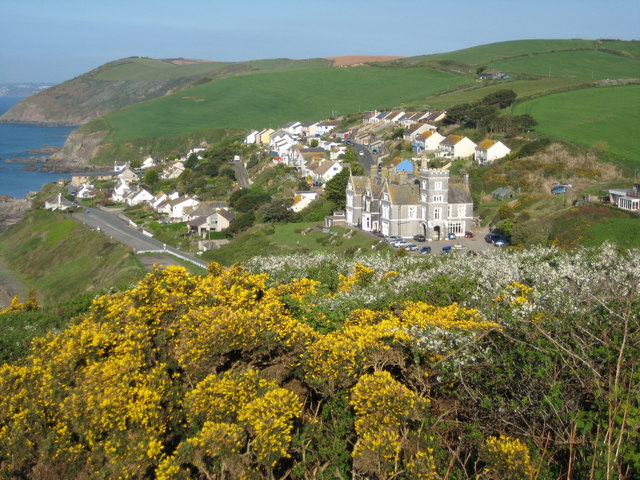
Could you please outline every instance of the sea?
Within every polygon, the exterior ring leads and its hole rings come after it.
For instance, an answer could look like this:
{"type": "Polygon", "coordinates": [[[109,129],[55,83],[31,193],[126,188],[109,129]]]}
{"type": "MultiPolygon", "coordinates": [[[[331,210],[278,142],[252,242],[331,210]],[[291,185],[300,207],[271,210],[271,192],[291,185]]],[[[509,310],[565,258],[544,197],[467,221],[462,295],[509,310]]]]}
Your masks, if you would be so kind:
{"type": "MultiPolygon", "coordinates": [[[[23,198],[30,192],[39,191],[43,185],[57,181],[61,178],[69,179],[71,175],[25,170],[26,164],[5,162],[5,159],[33,157],[44,156],[40,154],[27,153],[31,150],[36,150],[48,146],[54,146],[61,147],[70,133],[76,127],[48,127],[36,125],[12,124],[0,123],[0,195],[10,196],[16,198],[23,198]]],[[[0,116],[23,98],[18,97],[0,97],[0,116]]]]}

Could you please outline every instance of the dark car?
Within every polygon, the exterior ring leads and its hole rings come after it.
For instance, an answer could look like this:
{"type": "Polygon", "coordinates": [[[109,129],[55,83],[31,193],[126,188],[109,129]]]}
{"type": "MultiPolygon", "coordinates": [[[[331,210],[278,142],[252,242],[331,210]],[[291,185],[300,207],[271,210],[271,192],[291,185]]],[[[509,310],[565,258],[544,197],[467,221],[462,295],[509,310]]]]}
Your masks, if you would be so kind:
{"type": "Polygon", "coordinates": [[[414,240],[418,242],[422,242],[426,241],[426,237],[424,235],[418,234],[414,236],[413,239],[414,240]]]}
{"type": "Polygon", "coordinates": [[[431,247],[429,246],[423,246],[419,251],[420,255],[421,253],[422,255],[431,253],[431,247]]]}
{"type": "Polygon", "coordinates": [[[465,233],[465,238],[473,238],[474,236],[473,232],[467,231],[465,233]]]}
{"type": "Polygon", "coordinates": [[[444,246],[443,248],[442,246],[441,254],[450,254],[452,250],[452,247],[450,246],[444,246]]]}
{"type": "Polygon", "coordinates": [[[494,241],[495,240],[501,238],[501,235],[493,233],[486,234],[484,238],[487,243],[493,243],[494,241]]]}

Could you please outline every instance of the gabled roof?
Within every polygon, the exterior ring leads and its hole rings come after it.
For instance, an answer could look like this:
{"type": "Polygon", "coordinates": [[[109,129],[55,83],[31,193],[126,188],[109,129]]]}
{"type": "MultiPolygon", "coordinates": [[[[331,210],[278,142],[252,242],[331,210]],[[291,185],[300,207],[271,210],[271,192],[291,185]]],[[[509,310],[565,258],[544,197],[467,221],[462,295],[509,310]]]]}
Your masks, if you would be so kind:
{"type": "Polygon", "coordinates": [[[424,140],[428,139],[429,138],[433,135],[437,133],[437,131],[432,130],[428,130],[420,134],[418,138],[424,140]]]}
{"type": "Polygon", "coordinates": [[[466,138],[459,135],[455,135],[451,134],[453,135],[448,135],[441,143],[441,145],[455,145],[461,141],[466,138]]]}
{"type": "Polygon", "coordinates": [[[219,209],[217,212],[217,214],[224,218],[228,221],[230,222],[234,220],[235,217],[234,216],[232,213],[225,209],[219,209]]]}
{"type": "Polygon", "coordinates": [[[355,192],[357,193],[361,193],[365,188],[368,178],[367,176],[350,176],[349,180],[352,185],[355,192]]]}
{"type": "Polygon", "coordinates": [[[405,131],[405,135],[409,135],[415,132],[426,125],[425,123],[415,123],[405,131]]]}
{"type": "Polygon", "coordinates": [[[477,145],[476,149],[487,150],[497,143],[496,141],[488,139],[485,139],[487,140],[483,140],[480,144],[477,145]]]}
{"type": "Polygon", "coordinates": [[[387,183],[386,187],[391,199],[391,202],[395,205],[417,205],[419,202],[419,189],[418,185],[412,184],[403,184],[387,183]]]}

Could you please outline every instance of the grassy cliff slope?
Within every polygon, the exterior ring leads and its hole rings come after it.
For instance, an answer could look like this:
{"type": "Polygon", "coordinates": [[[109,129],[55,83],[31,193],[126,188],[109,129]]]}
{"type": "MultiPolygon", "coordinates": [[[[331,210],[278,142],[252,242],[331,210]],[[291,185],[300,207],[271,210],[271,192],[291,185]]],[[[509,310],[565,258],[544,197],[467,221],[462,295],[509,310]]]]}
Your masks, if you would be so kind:
{"type": "Polygon", "coordinates": [[[139,262],[124,248],[100,234],[90,231],[64,213],[54,213],[43,210],[33,210],[22,221],[11,227],[0,235],[0,255],[5,263],[26,286],[36,289],[40,303],[47,304],[56,304],[72,298],[82,292],[112,287],[120,288],[140,279],[145,273],[139,262]]]}

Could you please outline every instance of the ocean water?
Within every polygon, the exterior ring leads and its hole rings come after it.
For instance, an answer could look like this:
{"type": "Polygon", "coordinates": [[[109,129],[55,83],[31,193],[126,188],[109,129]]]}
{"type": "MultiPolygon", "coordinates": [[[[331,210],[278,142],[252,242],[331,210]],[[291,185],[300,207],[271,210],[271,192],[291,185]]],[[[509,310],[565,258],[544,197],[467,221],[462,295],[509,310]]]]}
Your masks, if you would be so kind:
{"type": "MultiPolygon", "coordinates": [[[[34,125],[10,124],[0,123],[0,195],[5,195],[20,199],[32,191],[38,191],[45,184],[57,181],[61,178],[70,178],[69,174],[59,174],[25,170],[26,163],[10,163],[3,161],[7,159],[38,156],[28,153],[28,150],[40,149],[45,146],[62,146],[67,137],[74,127],[46,127],[34,125]]],[[[0,97],[0,115],[22,99],[13,97],[0,97]]]]}

